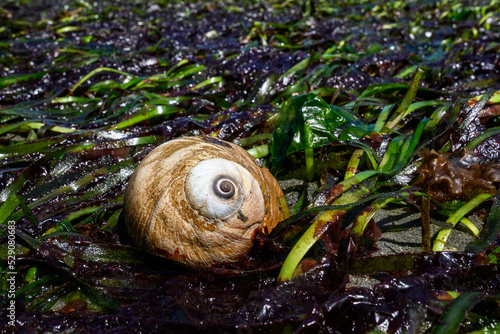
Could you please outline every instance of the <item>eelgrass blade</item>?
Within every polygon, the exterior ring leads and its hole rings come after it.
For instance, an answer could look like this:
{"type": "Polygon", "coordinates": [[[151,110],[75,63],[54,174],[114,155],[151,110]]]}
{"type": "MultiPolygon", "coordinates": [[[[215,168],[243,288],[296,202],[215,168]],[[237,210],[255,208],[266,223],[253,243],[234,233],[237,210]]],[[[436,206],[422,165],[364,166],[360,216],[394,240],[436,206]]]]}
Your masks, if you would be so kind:
{"type": "Polygon", "coordinates": [[[353,238],[354,244],[353,254],[355,254],[358,248],[359,243],[368,224],[375,214],[385,206],[394,201],[398,199],[394,197],[392,198],[381,198],[376,200],[376,201],[366,208],[359,214],[354,222],[350,232],[351,237],[353,238]]]}
{"type": "Polygon", "coordinates": [[[468,127],[471,122],[478,117],[479,112],[483,109],[490,99],[494,94],[494,90],[490,89],[486,92],[486,93],[482,95],[479,101],[471,108],[468,108],[471,110],[467,110],[467,116],[459,126],[457,131],[462,131],[468,127]]]}
{"type": "Polygon", "coordinates": [[[425,71],[421,68],[417,67],[407,92],[401,103],[390,119],[386,122],[385,127],[389,129],[393,129],[399,122],[399,121],[405,117],[408,109],[412,103],[416,95],[418,90],[425,71]]]}
{"type": "Polygon", "coordinates": [[[347,142],[345,143],[363,150],[371,165],[371,169],[378,169],[380,161],[381,160],[373,148],[372,148],[368,145],[359,141],[345,141],[347,142]]]}
{"type": "MultiPolygon", "coordinates": [[[[465,204],[448,218],[446,221],[446,223],[452,224],[453,227],[458,223],[461,218],[485,201],[489,200],[492,196],[491,194],[483,193],[478,195],[470,201],[465,204]]],[[[451,228],[442,228],[438,233],[433,246],[432,251],[442,251],[446,244],[446,242],[452,230],[451,228]]]]}
{"type": "Polygon", "coordinates": [[[500,194],[497,194],[493,199],[493,203],[490,210],[489,214],[488,219],[485,224],[479,235],[479,239],[470,243],[465,249],[466,252],[478,253],[487,249],[491,245],[493,244],[500,234],[500,194]]]}
{"type": "MultiPolygon", "coordinates": [[[[128,159],[118,164],[103,168],[92,172],[77,180],[59,188],[42,197],[31,203],[27,206],[31,209],[35,208],[55,197],[67,193],[73,193],[81,189],[89,184],[98,177],[113,172],[121,170],[122,171],[121,176],[124,179],[128,177],[134,170],[132,168],[126,169],[127,167],[132,166],[134,162],[133,159],[128,159]]],[[[103,190],[99,189],[97,192],[85,195],[89,197],[96,196],[103,190]]],[[[121,180],[117,179],[118,180],[111,180],[114,182],[118,182],[121,180]]]]}
{"type": "MultiPolygon", "coordinates": [[[[297,242],[292,249],[285,260],[278,276],[278,282],[280,283],[292,278],[295,271],[300,262],[309,250],[321,237],[321,228],[325,226],[328,222],[339,219],[346,213],[346,209],[338,209],[325,211],[318,216],[297,242]]],[[[340,185],[344,186],[348,183],[351,184],[341,196],[332,203],[335,205],[342,205],[351,204],[356,202],[371,192],[372,188],[366,188],[363,186],[351,189],[352,185],[361,183],[363,181],[376,174],[376,171],[369,171],[370,173],[363,172],[355,175],[339,184],[340,185]]]]}
{"type": "Polygon", "coordinates": [[[356,217],[350,231],[350,236],[353,238],[354,244],[353,254],[355,254],[358,248],[359,243],[368,224],[375,214],[382,209],[387,205],[395,201],[410,197],[411,196],[421,196],[424,198],[428,198],[426,194],[419,192],[413,191],[417,188],[411,187],[401,189],[400,191],[390,193],[380,194],[378,198],[377,198],[356,217]]]}
{"type": "MultiPolygon", "coordinates": [[[[468,228],[469,232],[475,237],[478,237],[480,232],[479,231],[479,230],[474,223],[473,223],[468,219],[464,217],[460,219],[460,221],[464,226],[468,228]]],[[[451,211],[445,208],[442,208],[438,211],[441,213],[448,216],[448,217],[452,215],[453,213],[453,211],[451,211]]]]}
{"type": "Polygon", "coordinates": [[[384,107],[380,113],[374,126],[374,131],[379,133],[383,131],[384,126],[386,123],[391,111],[394,106],[394,104],[389,104],[384,107]]]}
{"type": "Polygon", "coordinates": [[[456,333],[464,320],[467,313],[475,304],[479,302],[482,295],[482,293],[476,292],[472,292],[468,291],[466,292],[462,292],[459,297],[454,300],[451,304],[447,311],[441,317],[437,325],[432,329],[431,334],[441,334],[456,333]]]}
{"type": "Polygon", "coordinates": [[[397,158],[400,153],[400,150],[404,142],[405,141],[409,141],[409,138],[406,136],[399,136],[392,139],[389,144],[383,156],[379,165],[379,169],[387,172],[391,170],[397,158]]]}
{"type": "Polygon", "coordinates": [[[476,137],[464,147],[467,149],[473,149],[482,142],[491,137],[500,134],[500,127],[494,127],[488,129],[478,136],[476,137]]]}
{"type": "Polygon", "coordinates": [[[430,224],[431,220],[430,211],[430,198],[426,197],[423,197],[421,203],[421,212],[422,234],[422,251],[426,252],[431,250],[431,228],[430,224]]]}
{"type": "Polygon", "coordinates": [[[130,127],[137,124],[142,122],[151,120],[160,116],[163,120],[166,116],[174,114],[183,110],[177,106],[167,105],[144,105],[134,116],[128,119],[122,121],[110,127],[110,130],[118,130],[130,127]]]}
{"type": "Polygon", "coordinates": [[[360,149],[356,149],[353,153],[348,163],[347,169],[345,174],[344,179],[348,179],[350,177],[356,174],[357,174],[360,161],[364,153],[364,150],[360,149]]]}
{"type": "Polygon", "coordinates": [[[86,81],[96,74],[103,72],[109,72],[118,74],[123,75],[127,77],[134,77],[131,74],[111,68],[101,67],[93,70],[85,76],[70,89],[69,95],[71,96],[76,89],[86,81]]]}
{"type": "Polygon", "coordinates": [[[0,224],[5,224],[6,221],[11,214],[16,210],[20,203],[20,199],[16,195],[12,195],[7,198],[7,200],[0,207],[0,224]]]}
{"type": "Polygon", "coordinates": [[[262,145],[253,147],[253,148],[247,150],[248,153],[252,155],[255,159],[258,159],[266,157],[269,155],[269,146],[268,144],[264,144],[262,145]]]}
{"type": "Polygon", "coordinates": [[[408,145],[402,153],[398,159],[396,167],[397,168],[397,172],[407,165],[415,150],[420,141],[421,135],[422,137],[426,125],[429,119],[423,119],[418,125],[414,132],[408,145]]]}
{"type": "Polygon", "coordinates": [[[305,154],[305,158],[306,172],[308,180],[311,181],[314,179],[314,150],[313,148],[309,148],[304,150],[305,154]]]}

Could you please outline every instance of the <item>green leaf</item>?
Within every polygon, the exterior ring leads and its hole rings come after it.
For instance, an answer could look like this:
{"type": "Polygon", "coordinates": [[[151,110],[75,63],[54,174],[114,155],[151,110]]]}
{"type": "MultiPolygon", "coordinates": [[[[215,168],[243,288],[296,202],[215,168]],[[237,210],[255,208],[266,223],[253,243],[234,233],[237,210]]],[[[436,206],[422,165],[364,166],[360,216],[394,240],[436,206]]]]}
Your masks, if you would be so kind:
{"type": "Polygon", "coordinates": [[[489,214],[488,219],[480,233],[479,238],[468,245],[465,250],[467,252],[479,253],[479,252],[483,251],[493,244],[500,232],[500,194],[498,194],[494,197],[492,206],[489,214]]]}
{"type": "Polygon", "coordinates": [[[271,162],[274,168],[278,168],[286,156],[301,150],[317,148],[338,141],[358,139],[362,137],[369,132],[369,128],[356,117],[340,107],[334,106],[329,106],[323,99],[312,93],[302,95],[294,96],[284,103],[281,108],[276,123],[276,128],[272,134],[271,157],[271,162]]]}
{"type": "MultiPolygon", "coordinates": [[[[385,127],[391,129],[395,127],[395,125],[409,113],[411,112],[410,107],[415,97],[420,85],[424,72],[421,68],[417,67],[407,92],[400,105],[389,120],[386,122],[385,127]]],[[[421,107],[421,104],[415,103],[413,110],[421,107]]],[[[427,101],[422,104],[426,105],[427,101]]]]}
{"type": "MultiPolygon", "coordinates": [[[[465,204],[456,211],[447,219],[446,223],[452,224],[453,227],[469,212],[474,209],[478,206],[483,202],[489,200],[493,195],[486,193],[482,193],[473,198],[473,199],[465,204]]],[[[432,251],[442,251],[451,232],[452,228],[441,228],[437,235],[435,242],[432,251]]]]}
{"type": "Polygon", "coordinates": [[[495,264],[497,264],[499,263],[500,255],[500,247],[495,248],[489,255],[488,253],[489,263],[495,264]]]}
{"type": "Polygon", "coordinates": [[[0,89],[12,84],[19,83],[41,78],[48,73],[50,72],[48,71],[43,71],[43,72],[24,74],[17,75],[0,78],[0,89]]]}
{"type": "MultiPolygon", "coordinates": [[[[278,276],[278,282],[281,283],[292,278],[297,267],[303,258],[316,242],[320,239],[321,235],[319,232],[323,226],[330,222],[341,218],[347,212],[347,208],[342,209],[335,209],[322,212],[308,228],[292,249],[285,260],[278,276]]],[[[355,175],[335,186],[342,191],[341,196],[335,200],[334,205],[349,205],[357,202],[372,191],[373,185],[368,182],[366,187],[362,185],[358,188],[352,187],[364,181],[377,174],[377,171],[366,171],[355,175]]]]}
{"type": "Polygon", "coordinates": [[[8,218],[16,209],[19,205],[20,204],[20,200],[16,195],[12,195],[4,202],[0,208],[0,224],[4,224],[4,223],[8,218]]]}
{"type": "Polygon", "coordinates": [[[123,129],[142,122],[147,120],[151,120],[154,118],[160,118],[167,117],[172,114],[182,111],[183,109],[169,104],[163,105],[149,105],[145,104],[139,112],[132,117],[123,121],[112,126],[111,129],[123,129]]]}
{"type": "Polygon", "coordinates": [[[464,319],[467,313],[479,300],[479,298],[482,294],[478,292],[463,292],[457,299],[453,301],[446,313],[443,314],[439,321],[437,326],[434,327],[431,333],[435,334],[439,334],[456,333],[460,325],[464,319]]]}

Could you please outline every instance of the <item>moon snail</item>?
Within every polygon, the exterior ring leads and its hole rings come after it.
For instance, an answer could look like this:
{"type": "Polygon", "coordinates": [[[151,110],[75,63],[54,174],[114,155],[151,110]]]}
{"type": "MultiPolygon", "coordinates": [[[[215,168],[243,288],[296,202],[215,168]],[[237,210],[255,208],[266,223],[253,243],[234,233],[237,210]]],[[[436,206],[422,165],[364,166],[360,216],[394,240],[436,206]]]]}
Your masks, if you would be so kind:
{"type": "Polygon", "coordinates": [[[129,233],[136,244],[152,253],[193,266],[207,267],[219,263],[236,262],[252,248],[254,234],[259,227],[265,233],[269,233],[279,222],[288,216],[288,209],[283,199],[283,193],[276,180],[267,169],[257,166],[253,157],[242,148],[234,144],[209,137],[186,137],[166,142],[150,152],[139,165],[132,175],[126,189],[124,203],[124,218],[129,233]]]}

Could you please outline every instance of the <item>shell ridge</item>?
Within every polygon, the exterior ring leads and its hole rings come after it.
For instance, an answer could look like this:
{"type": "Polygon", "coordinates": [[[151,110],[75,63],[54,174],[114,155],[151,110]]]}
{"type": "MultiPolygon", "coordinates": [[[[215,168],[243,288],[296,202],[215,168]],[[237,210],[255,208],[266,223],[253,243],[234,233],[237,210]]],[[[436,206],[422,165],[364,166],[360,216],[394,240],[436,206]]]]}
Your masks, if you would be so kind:
{"type": "Polygon", "coordinates": [[[170,181],[168,184],[168,185],[162,193],[158,200],[156,202],[150,216],[149,223],[147,227],[148,234],[147,232],[147,234],[149,238],[151,228],[153,224],[153,221],[155,216],[156,210],[159,206],[159,203],[163,202],[160,200],[166,195],[168,190],[170,190],[171,187],[174,182],[180,178],[182,178],[182,176],[178,176],[170,181]]]}

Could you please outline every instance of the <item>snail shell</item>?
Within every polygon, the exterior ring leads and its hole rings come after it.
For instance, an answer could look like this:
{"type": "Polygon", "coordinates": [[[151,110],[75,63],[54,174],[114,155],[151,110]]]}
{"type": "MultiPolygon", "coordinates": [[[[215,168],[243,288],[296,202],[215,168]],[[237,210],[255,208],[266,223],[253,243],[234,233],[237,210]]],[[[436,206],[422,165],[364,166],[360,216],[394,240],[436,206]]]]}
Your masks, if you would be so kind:
{"type": "Polygon", "coordinates": [[[131,236],[135,243],[153,253],[191,265],[208,266],[218,263],[235,262],[248,252],[252,245],[252,238],[257,228],[261,227],[265,233],[269,233],[279,221],[283,220],[288,208],[281,207],[279,199],[283,194],[276,180],[267,169],[257,166],[252,156],[239,146],[209,137],[187,137],[169,141],[152,150],[140,164],[131,177],[125,193],[125,222],[131,236]]]}

